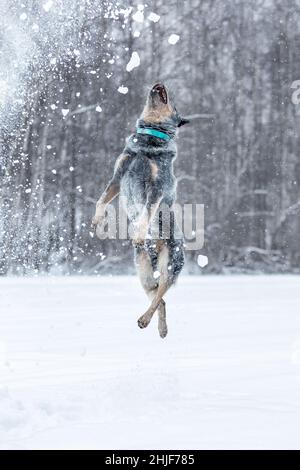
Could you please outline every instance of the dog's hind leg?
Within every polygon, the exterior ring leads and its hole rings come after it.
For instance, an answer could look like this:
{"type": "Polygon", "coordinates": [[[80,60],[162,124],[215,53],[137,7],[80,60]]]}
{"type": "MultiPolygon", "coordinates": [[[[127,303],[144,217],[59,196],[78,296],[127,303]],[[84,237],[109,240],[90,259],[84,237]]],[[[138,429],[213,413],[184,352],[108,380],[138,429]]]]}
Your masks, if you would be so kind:
{"type": "MultiPolygon", "coordinates": [[[[158,287],[158,282],[153,276],[153,269],[151,263],[150,257],[146,251],[140,248],[138,253],[136,253],[135,260],[138,274],[143,288],[150,300],[154,299],[156,295],[158,287]]],[[[165,302],[162,298],[157,308],[158,312],[159,324],[159,332],[161,337],[165,337],[167,335],[166,314],[166,306],[165,302]]],[[[153,316],[148,316],[147,318],[139,319],[138,324],[141,328],[147,327],[151,320],[153,316]]],[[[154,310],[153,314],[156,312],[154,310]]]]}
{"type": "MultiPolygon", "coordinates": [[[[166,337],[168,332],[166,320],[166,302],[162,299],[161,299],[157,307],[158,317],[158,327],[159,333],[162,338],[166,337]]],[[[156,310],[154,310],[153,314],[148,316],[144,317],[144,315],[138,319],[138,325],[140,328],[144,328],[148,326],[156,310]]],[[[156,297],[157,289],[154,290],[146,292],[150,300],[152,300],[156,297]]]]}
{"type": "Polygon", "coordinates": [[[167,336],[168,330],[167,324],[166,321],[166,304],[164,300],[162,299],[159,305],[158,310],[158,326],[159,336],[160,334],[161,338],[165,338],[167,336]]]}
{"type": "Polygon", "coordinates": [[[171,284],[169,283],[168,268],[169,254],[167,245],[163,245],[158,254],[158,268],[160,275],[158,285],[152,289],[149,296],[152,298],[151,304],[147,311],[138,319],[138,324],[141,328],[145,328],[150,322],[157,308],[159,317],[158,326],[160,336],[163,338],[167,335],[166,312],[165,303],[163,299],[163,296],[167,291],[171,284]]]}

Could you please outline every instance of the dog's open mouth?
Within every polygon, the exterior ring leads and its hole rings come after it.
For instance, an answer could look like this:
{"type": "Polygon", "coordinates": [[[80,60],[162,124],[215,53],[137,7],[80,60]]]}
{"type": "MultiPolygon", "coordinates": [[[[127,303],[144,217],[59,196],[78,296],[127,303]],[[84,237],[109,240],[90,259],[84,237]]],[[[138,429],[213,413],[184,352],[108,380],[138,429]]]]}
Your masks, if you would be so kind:
{"type": "Polygon", "coordinates": [[[157,83],[159,84],[154,85],[151,91],[151,95],[152,95],[154,99],[155,96],[159,97],[160,101],[165,104],[169,103],[168,102],[168,94],[166,89],[164,85],[157,83]]]}

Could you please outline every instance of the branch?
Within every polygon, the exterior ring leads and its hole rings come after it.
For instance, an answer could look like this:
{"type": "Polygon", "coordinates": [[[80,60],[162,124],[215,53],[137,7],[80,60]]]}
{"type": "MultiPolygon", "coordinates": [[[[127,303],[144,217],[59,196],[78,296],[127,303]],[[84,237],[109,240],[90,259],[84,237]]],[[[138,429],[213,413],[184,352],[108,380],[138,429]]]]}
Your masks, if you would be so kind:
{"type": "Polygon", "coordinates": [[[71,111],[69,114],[69,116],[74,116],[72,115],[83,113],[96,108],[97,106],[97,104],[93,104],[95,105],[92,105],[84,107],[79,108],[74,111],[71,111]]]}
{"type": "Polygon", "coordinates": [[[190,121],[200,119],[212,119],[216,116],[213,114],[194,114],[192,115],[184,116],[184,118],[190,120],[190,121]]]}

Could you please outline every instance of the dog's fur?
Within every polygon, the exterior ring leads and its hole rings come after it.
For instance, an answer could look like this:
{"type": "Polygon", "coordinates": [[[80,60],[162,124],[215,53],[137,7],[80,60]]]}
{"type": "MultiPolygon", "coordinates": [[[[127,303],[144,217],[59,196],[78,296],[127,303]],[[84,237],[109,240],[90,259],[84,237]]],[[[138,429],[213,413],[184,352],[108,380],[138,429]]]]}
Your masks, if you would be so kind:
{"type": "Polygon", "coordinates": [[[175,107],[171,104],[168,91],[163,84],[155,84],[148,95],[145,107],[140,118],[137,122],[137,127],[152,128],[166,133],[172,138],[168,141],[154,136],[134,133],[128,139],[124,150],[116,162],[113,176],[107,187],[97,203],[95,215],[92,222],[94,226],[103,224],[107,204],[120,193],[126,203],[126,208],[129,219],[136,228],[133,239],[135,255],[135,262],[142,286],[151,301],[149,308],[138,320],[139,328],[145,328],[149,324],[155,311],[158,310],[158,324],[159,334],[163,338],[167,335],[166,306],[163,296],[169,288],[176,280],[184,264],[183,240],[181,235],[178,231],[173,217],[168,236],[161,232],[155,238],[151,237],[151,228],[159,216],[161,208],[165,205],[171,210],[176,198],[176,179],[173,172],[173,163],[176,157],[177,150],[175,140],[178,127],[188,122],[180,117],[175,107]]]}

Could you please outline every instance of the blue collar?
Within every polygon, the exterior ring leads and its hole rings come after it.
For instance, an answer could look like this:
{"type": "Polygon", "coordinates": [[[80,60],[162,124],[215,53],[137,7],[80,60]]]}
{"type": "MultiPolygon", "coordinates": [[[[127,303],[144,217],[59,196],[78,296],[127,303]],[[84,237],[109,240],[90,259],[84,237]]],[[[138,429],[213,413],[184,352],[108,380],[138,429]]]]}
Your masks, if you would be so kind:
{"type": "Polygon", "coordinates": [[[145,134],[157,137],[167,141],[171,139],[171,137],[167,134],[163,132],[159,131],[155,129],[149,128],[142,128],[138,127],[136,132],[139,134],[145,134]]]}

